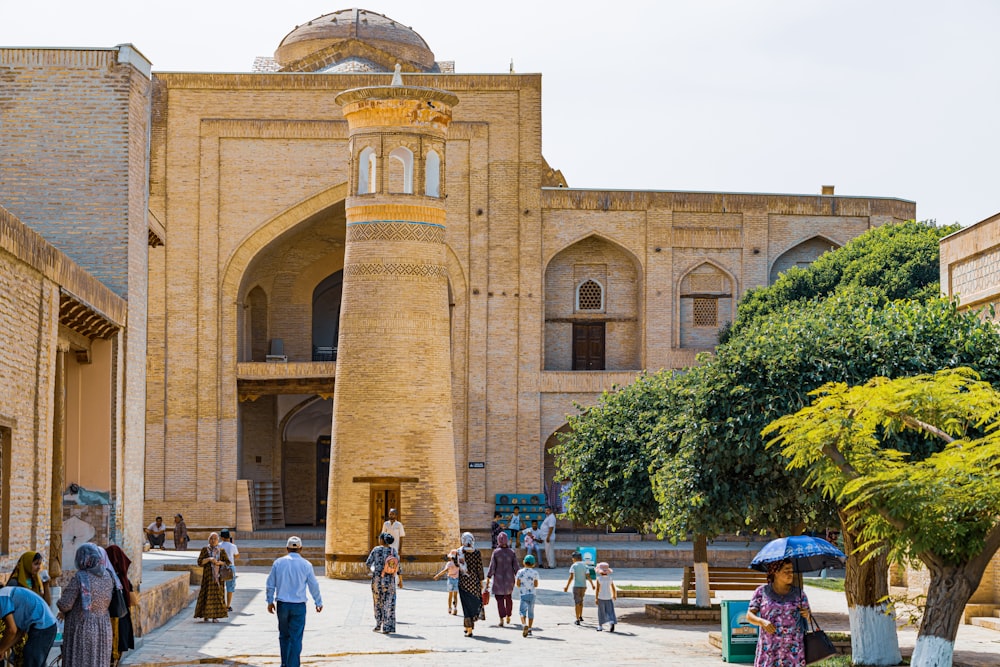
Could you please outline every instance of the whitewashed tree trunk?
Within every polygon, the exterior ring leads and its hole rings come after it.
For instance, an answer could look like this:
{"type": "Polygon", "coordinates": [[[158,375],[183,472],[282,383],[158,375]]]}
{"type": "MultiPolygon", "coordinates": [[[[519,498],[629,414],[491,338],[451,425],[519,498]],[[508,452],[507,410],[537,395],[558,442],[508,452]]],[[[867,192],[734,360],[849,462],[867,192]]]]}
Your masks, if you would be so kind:
{"type": "Polygon", "coordinates": [[[695,586],[696,597],[695,604],[700,607],[709,607],[711,604],[709,585],[708,564],[707,559],[707,538],[703,535],[696,535],[694,543],[694,564],[695,586]]]}
{"type": "Polygon", "coordinates": [[[921,636],[917,639],[911,661],[911,667],[951,667],[953,658],[954,642],[940,637],[930,636],[921,636]]]}
{"type": "Polygon", "coordinates": [[[894,614],[886,614],[886,606],[883,604],[874,606],[857,606],[849,607],[849,617],[851,633],[852,655],[856,663],[868,665],[898,665],[901,659],[898,641],[886,641],[887,638],[897,638],[894,614]],[[859,658],[863,655],[864,659],[859,658]]]}
{"type": "Polygon", "coordinates": [[[845,578],[845,591],[848,604],[852,647],[852,661],[856,664],[879,666],[899,665],[901,659],[894,615],[888,615],[885,599],[888,594],[888,564],[884,555],[874,557],[864,562],[866,552],[854,553],[856,536],[847,529],[845,516],[842,512],[841,519],[845,551],[848,555],[845,578]]]}

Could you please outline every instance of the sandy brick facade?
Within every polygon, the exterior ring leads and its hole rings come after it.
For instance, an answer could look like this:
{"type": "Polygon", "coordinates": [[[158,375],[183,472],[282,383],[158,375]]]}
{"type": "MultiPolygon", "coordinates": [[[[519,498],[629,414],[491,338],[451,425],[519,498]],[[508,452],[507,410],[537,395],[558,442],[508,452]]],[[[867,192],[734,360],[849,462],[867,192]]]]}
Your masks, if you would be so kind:
{"type": "MultiPolygon", "coordinates": [[[[142,498],[145,424],[147,250],[151,240],[162,241],[162,225],[157,236],[147,224],[147,185],[151,90],[150,63],[129,44],[109,49],[14,48],[0,49],[0,127],[0,147],[5,158],[0,166],[0,204],[61,254],[60,265],[73,266],[73,274],[89,275],[88,290],[107,290],[93,306],[116,332],[97,335],[90,328],[64,337],[65,365],[59,368],[41,362],[48,381],[36,388],[39,396],[65,393],[67,403],[56,433],[39,431],[39,447],[64,437],[66,476],[58,476],[61,485],[86,479],[96,491],[107,492],[112,499],[109,523],[97,532],[120,544],[137,563],[142,543],[142,504],[127,500],[142,498]]],[[[56,314],[66,320],[74,299],[84,298],[80,293],[69,292],[62,275],[54,275],[56,314]]],[[[53,467],[50,461],[36,473],[51,484],[53,467]]],[[[52,418],[52,412],[41,411],[39,417],[52,418]]]]}
{"type": "MultiPolygon", "coordinates": [[[[405,84],[448,90],[459,97],[446,143],[446,259],[450,304],[454,461],[461,526],[487,526],[495,493],[540,491],[552,475],[543,450],[578,401],[592,404],[604,390],[632,379],[641,369],[679,368],[692,364],[697,353],[711,348],[740,294],[767,282],[774,267],[810,261],[826,248],[843,244],[872,226],[915,217],[915,205],[901,200],[812,195],[594,191],[546,187],[547,166],[541,155],[541,76],[533,75],[406,74],[405,84]],[[583,321],[605,324],[605,371],[572,371],[572,328],[583,321]],[[602,312],[576,310],[576,290],[587,275],[604,281],[606,304],[602,312]],[[718,299],[717,327],[694,327],[694,298],[718,299]]],[[[254,432],[240,423],[282,424],[290,409],[239,398],[265,389],[263,381],[240,380],[237,370],[255,362],[289,403],[310,401],[316,393],[295,393],[292,363],[309,366],[314,346],[310,329],[313,289],[343,268],[350,156],[347,124],[331,99],[344,90],[388,84],[388,74],[168,74],[156,74],[150,207],[174,240],[151,263],[146,514],[185,512],[189,524],[235,524],[235,480],[266,476],[283,481],[286,507],[308,507],[315,490],[294,498],[280,454],[288,444],[280,428],[254,432]],[[281,338],[288,365],[260,363],[258,354],[281,338]],[[262,451],[277,453],[270,466],[255,462],[262,451]]]]}

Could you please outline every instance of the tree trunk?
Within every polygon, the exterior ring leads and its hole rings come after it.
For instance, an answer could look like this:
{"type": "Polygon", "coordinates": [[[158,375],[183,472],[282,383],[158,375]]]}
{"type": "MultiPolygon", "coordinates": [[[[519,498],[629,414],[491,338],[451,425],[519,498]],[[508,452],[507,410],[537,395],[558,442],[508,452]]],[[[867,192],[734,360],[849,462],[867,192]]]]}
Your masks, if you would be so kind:
{"type": "Polygon", "coordinates": [[[956,635],[963,616],[965,606],[979,585],[984,569],[981,562],[967,563],[956,567],[927,561],[930,573],[930,579],[924,612],[911,662],[911,667],[946,667],[951,666],[956,635]]]}
{"type": "Polygon", "coordinates": [[[704,535],[696,535],[694,541],[693,550],[696,597],[695,604],[700,607],[709,607],[711,604],[708,576],[707,537],[704,535]]]}
{"type": "Polygon", "coordinates": [[[887,603],[888,589],[888,564],[884,554],[873,557],[866,562],[862,562],[869,552],[855,552],[857,536],[847,529],[847,516],[841,511],[841,520],[845,551],[848,555],[845,577],[845,591],[848,604],[852,647],[852,660],[855,664],[874,665],[898,665],[901,659],[894,615],[888,611],[887,603]]]}

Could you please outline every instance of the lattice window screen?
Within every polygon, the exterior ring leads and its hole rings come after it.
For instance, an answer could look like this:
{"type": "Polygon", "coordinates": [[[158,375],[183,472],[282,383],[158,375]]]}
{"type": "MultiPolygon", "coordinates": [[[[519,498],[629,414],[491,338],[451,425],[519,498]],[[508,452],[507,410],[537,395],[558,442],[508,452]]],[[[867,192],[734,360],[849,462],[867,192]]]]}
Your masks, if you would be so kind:
{"type": "Polygon", "coordinates": [[[695,298],[693,301],[693,314],[694,326],[699,327],[714,327],[718,326],[718,299],[712,298],[695,298]]]}
{"type": "Polygon", "coordinates": [[[603,289],[598,283],[592,280],[588,280],[581,284],[578,290],[578,298],[577,309],[583,311],[599,311],[603,309],[603,289]]]}

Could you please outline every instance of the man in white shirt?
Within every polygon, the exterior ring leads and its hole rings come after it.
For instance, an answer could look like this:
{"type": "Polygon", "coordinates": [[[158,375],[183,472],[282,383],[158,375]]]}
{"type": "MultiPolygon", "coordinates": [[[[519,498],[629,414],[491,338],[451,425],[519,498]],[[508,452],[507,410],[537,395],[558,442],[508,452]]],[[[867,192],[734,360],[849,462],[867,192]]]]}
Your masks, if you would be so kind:
{"type": "MultiPolygon", "coordinates": [[[[402,562],[400,555],[401,553],[401,538],[405,536],[405,530],[402,523],[398,519],[398,513],[395,508],[391,508],[388,513],[388,518],[384,523],[381,532],[391,534],[394,538],[391,546],[400,562],[400,566],[402,562]]],[[[402,567],[397,573],[398,587],[403,589],[402,567]]]]}
{"type": "Polygon", "coordinates": [[[317,579],[310,562],[302,558],[299,552],[303,544],[299,537],[293,536],[287,539],[286,548],[288,555],[275,560],[266,582],[266,598],[268,612],[273,614],[277,608],[281,662],[284,667],[300,667],[300,657],[306,617],[306,592],[307,588],[313,599],[317,613],[322,611],[323,605],[317,579]]]}
{"type": "Polygon", "coordinates": [[[154,522],[149,525],[146,530],[147,538],[150,544],[150,548],[154,549],[158,547],[162,550],[164,549],[166,527],[162,520],[162,516],[156,516],[154,522]]]}
{"type": "Polygon", "coordinates": [[[233,571],[233,577],[225,582],[228,612],[232,612],[232,601],[237,577],[235,568],[236,560],[239,556],[239,550],[232,540],[231,533],[227,528],[220,532],[221,541],[219,547],[227,552],[233,571]]]}
{"type": "Polygon", "coordinates": [[[540,539],[543,543],[547,566],[542,566],[550,569],[555,568],[555,546],[556,524],[556,517],[551,506],[547,506],[545,509],[546,516],[539,529],[540,539]]]}

